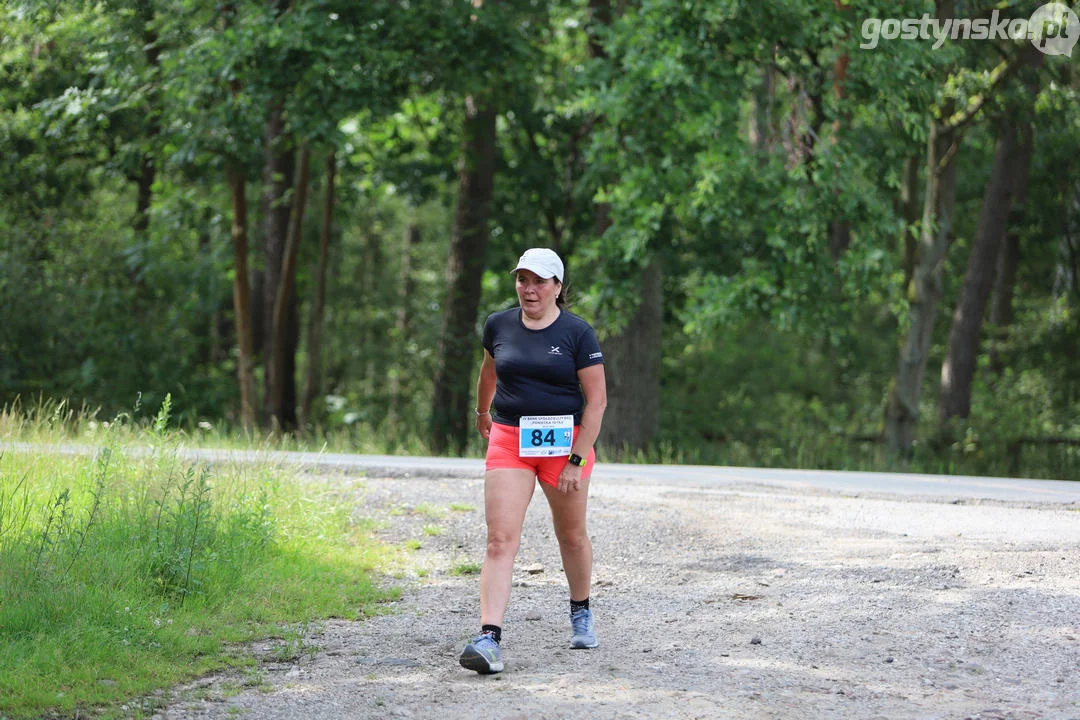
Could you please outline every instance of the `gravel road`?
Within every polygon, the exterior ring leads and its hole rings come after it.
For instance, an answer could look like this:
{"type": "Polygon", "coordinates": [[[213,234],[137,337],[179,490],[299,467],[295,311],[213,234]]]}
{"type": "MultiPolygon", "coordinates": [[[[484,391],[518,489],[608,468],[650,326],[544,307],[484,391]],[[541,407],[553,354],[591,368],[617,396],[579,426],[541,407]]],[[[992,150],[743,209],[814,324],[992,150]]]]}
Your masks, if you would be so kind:
{"type": "Polygon", "coordinates": [[[160,720],[207,718],[532,718],[916,718],[1080,720],[1080,504],[962,501],[747,484],[707,489],[596,479],[590,494],[590,528],[596,556],[592,602],[601,646],[591,651],[569,651],[568,594],[545,500],[537,490],[527,518],[503,640],[506,672],[482,677],[458,667],[457,655],[478,626],[478,576],[451,574],[461,563],[480,563],[484,547],[483,484],[479,479],[406,477],[341,479],[356,495],[356,514],[381,520],[378,535],[387,542],[415,541],[389,582],[406,591],[390,612],[357,622],[330,621],[312,630],[298,659],[281,663],[273,641],[251,648],[260,661],[257,672],[209,677],[173,690],[160,720]]]}

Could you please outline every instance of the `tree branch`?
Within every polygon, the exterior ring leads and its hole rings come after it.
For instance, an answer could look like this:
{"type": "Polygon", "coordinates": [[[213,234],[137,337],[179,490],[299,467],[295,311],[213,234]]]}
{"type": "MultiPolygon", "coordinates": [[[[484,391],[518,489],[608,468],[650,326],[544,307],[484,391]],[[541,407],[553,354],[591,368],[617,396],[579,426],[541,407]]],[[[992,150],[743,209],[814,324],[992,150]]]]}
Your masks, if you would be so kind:
{"type": "Polygon", "coordinates": [[[972,121],[998,88],[1014,75],[1023,66],[1030,60],[1032,53],[1037,52],[1033,46],[1028,46],[996,66],[990,75],[990,86],[984,91],[970,98],[966,107],[954,113],[942,122],[942,127],[946,130],[958,130],[972,121]]]}

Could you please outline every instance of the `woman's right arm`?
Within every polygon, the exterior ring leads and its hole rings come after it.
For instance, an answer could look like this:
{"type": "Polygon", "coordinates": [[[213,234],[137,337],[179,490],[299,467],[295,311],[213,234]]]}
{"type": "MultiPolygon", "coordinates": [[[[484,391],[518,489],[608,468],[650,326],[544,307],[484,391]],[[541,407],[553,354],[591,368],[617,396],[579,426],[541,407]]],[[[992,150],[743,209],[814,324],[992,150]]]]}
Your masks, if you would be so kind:
{"type": "Polygon", "coordinates": [[[492,421],[491,407],[496,387],[496,373],[494,357],[485,349],[483,361],[480,370],[477,385],[477,399],[476,410],[481,413],[476,418],[476,426],[481,436],[485,439],[489,438],[492,421]]]}

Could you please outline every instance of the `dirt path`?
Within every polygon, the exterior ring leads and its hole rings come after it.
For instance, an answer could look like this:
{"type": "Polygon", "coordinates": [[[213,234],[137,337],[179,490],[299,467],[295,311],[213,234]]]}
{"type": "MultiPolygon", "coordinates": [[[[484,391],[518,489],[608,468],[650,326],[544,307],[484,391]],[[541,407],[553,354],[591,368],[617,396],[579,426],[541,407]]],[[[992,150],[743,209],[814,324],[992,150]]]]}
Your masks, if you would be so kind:
{"type": "Polygon", "coordinates": [[[593,601],[601,647],[591,651],[569,651],[567,592],[546,504],[538,491],[528,514],[503,641],[506,672],[482,678],[457,666],[457,655],[478,624],[478,577],[450,574],[459,563],[479,562],[484,547],[482,481],[403,478],[355,480],[358,514],[384,520],[380,535],[390,542],[419,541],[400,580],[407,590],[393,613],[357,623],[330,622],[306,640],[311,650],[290,663],[274,663],[271,644],[255,650],[266,659],[255,674],[207,678],[179,690],[160,718],[552,718],[1051,718],[1080,720],[1080,507],[949,502],[792,491],[750,485],[722,490],[679,489],[614,482],[594,485],[589,515],[596,556],[593,601]]]}

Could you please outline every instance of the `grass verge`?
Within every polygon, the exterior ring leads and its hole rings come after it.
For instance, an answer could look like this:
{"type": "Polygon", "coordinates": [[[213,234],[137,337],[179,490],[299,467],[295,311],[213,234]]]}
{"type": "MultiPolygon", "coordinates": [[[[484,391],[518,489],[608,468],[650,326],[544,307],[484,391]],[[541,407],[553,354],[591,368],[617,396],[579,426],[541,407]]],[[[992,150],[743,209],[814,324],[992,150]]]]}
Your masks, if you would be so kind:
{"type": "MultiPolygon", "coordinates": [[[[167,404],[151,429],[134,429],[118,420],[115,432],[103,434],[96,457],[62,456],[0,445],[0,719],[70,716],[92,710],[106,716],[119,714],[118,705],[212,670],[251,662],[237,645],[260,638],[279,637],[290,627],[332,617],[357,618],[397,593],[378,587],[374,571],[386,564],[390,551],[374,543],[365,524],[355,520],[343,496],[340,479],[322,486],[300,480],[281,468],[255,465],[205,466],[180,458],[176,441],[164,431],[168,416],[167,404]]],[[[36,424],[10,441],[48,437],[48,430],[36,424]]]]}

